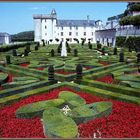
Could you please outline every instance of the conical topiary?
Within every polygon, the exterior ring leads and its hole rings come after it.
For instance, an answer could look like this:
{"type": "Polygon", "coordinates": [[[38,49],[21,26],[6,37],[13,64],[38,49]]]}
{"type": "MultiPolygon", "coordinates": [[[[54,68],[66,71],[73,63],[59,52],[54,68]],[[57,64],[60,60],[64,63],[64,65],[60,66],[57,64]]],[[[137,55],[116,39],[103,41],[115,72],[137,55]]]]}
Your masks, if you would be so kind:
{"type": "Polygon", "coordinates": [[[76,49],[74,49],[74,56],[77,57],[78,55],[78,50],[76,49]]]}
{"type": "Polygon", "coordinates": [[[38,50],[39,46],[37,44],[35,47],[36,52],[38,50]]]}
{"type": "Polygon", "coordinates": [[[6,58],[6,62],[7,64],[11,64],[11,62],[10,55],[7,55],[6,58]]]}
{"type": "Polygon", "coordinates": [[[46,40],[42,39],[43,46],[45,46],[45,41],[46,40]]]}
{"type": "Polygon", "coordinates": [[[30,45],[27,45],[26,48],[26,50],[29,52],[27,53],[31,52],[30,45]]]}
{"type": "Polygon", "coordinates": [[[54,75],[54,69],[53,65],[50,65],[48,68],[48,81],[54,81],[55,80],[54,75]]]}
{"type": "Polygon", "coordinates": [[[92,45],[90,41],[89,40],[88,45],[89,49],[92,49],[92,45]]]}
{"type": "Polygon", "coordinates": [[[82,71],[83,69],[81,64],[78,64],[76,67],[76,74],[77,72],[76,81],[78,83],[80,83],[82,79],[82,71]]]}
{"type": "Polygon", "coordinates": [[[119,55],[119,62],[124,62],[124,52],[122,50],[119,55]]]}
{"type": "Polygon", "coordinates": [[[117,55],[117,47],[114,47],[113,51],[113,55],[117,55]]]}
{"type": "Polygon", "coordinates": [[[28,52],[29,53],[27,49],[25,49],[24,52],[24,56],[28,56],[28,52]]]}
{"type": "Polygon", "coordinates": [[[140,63],[140,52],[138,52],[137,55],[137,63],[140,63]]]}
{"type": "Polygon", "coordinates": [[[13,56],[17,56],[17,52],[16,49],[13,49],[13,56]]]}
{"type": "Polygon", "coordinates": [[[53,48],[51,51],[51,57],[54,57],[55,53],[53,48]]]}

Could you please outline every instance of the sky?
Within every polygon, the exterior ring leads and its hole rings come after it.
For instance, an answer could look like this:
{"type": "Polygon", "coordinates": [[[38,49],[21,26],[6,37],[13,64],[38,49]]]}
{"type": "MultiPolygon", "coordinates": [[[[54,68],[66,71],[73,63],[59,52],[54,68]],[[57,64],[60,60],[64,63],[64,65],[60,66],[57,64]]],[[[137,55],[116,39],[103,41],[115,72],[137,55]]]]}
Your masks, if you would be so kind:
{"type": "Polygon", "coordinates": [[[114,16],[123,13],[126,8],[127,4],[127,2],[0,2],[0,32],[6,32],[10,34],[15,34],[24,31],[34,30],[34,26],[33,17],[34,14],[50,14],[53,8],[54,9],[56,10],[58,19],[86,19],[88,14],[91,20],[102,20],[104,24],[106,22],[108,17],[114,16]]]}

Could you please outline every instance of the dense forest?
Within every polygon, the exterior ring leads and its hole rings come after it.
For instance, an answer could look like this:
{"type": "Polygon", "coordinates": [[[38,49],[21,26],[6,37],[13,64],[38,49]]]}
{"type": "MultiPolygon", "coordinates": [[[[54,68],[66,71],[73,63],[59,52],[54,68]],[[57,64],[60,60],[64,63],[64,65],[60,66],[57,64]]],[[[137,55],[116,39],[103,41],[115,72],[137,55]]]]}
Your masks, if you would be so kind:
{"type": "Polygon", "coordinates": [[[34,31],[23,31],[25,32],[16,33],[18,34],[11,35],[11,41],[13,42],[17,41],[15,42],[19,41],[17,42],[28,41],[33,41],[34,39],[34,31]]]}

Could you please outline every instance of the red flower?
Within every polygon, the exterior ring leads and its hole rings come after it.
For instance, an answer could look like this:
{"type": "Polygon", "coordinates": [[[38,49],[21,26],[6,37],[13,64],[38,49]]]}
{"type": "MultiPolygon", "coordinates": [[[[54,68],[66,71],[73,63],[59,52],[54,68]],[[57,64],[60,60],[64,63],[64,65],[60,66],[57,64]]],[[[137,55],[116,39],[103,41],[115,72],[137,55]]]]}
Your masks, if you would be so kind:
{"type": "Polygon", "coordinates": [[[112,76],[111,75],[107,75],[109,76],[105,76],[97,79],[95,80],[106,83],[110,83],[110,84],[114,82],[112,81],[114,81],[112,76]]]}
{"type": "Polygon", "coordinates": [[[35,68],[38,70],[44,70],[44,68],[35,68]]]}
{"type": "Polygon", "coordinates": [[[34,95],[8,106],[3,107],[0,111],[0,137],[3,138],[45,138],[43,131],[42,122],[41,124],[40,118],[28,119],[22,119],[16,118],[15,113],[18,108],[22,106],[27,104],[44,100],[54,99],[58,97],[59,92],[64,90],[71,91],[72,91],[79,95],[86,100],[87,103],[90,103],[102,101],[111,101],[113,104],[113,109],[112,114],[111,114],[107,117],[100,118],[93,120],[90,121],[84,124],[85,123],[83,123],[78,126],[79,132],[79,137],[84,138],[93,138],[95,133],[97,138],[98,136],[99,138],[101,132],[101,137],[104,138],[139,138],[140,136],[140,106],[133,104],[119,101],[115,101],[110,99],[107,99],[91,95],[85,92],[80,91],[76,92],[72,89],[67,87],[63,87],[63,88],[56,89],[52,91],[49,93],[45,93],[37,95],[34,95]]]}
{"type": "Polygon", "coordinates": [[[19,65],[23,67],[28,67],[29,64],[27,63],[23,63],[19,65]]]}
{"type": "Polygon", "coordinates": [[[65,75],[74,74],[76,72],[69,72],[62,69],[63,70],[57,70],[56,73],[65,75]]]}

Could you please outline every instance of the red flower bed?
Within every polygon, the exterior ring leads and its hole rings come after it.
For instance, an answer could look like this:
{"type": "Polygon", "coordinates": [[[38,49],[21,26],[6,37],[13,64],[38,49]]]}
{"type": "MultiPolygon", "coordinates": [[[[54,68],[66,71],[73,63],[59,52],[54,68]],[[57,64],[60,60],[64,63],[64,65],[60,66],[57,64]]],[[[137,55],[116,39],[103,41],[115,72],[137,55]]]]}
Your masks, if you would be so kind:
{"type": "MultiPolygon", "coordinates": [[[[13,81],[13,74],[8,74],[8,79],[5,81],[9,83],[13,81]]],[[[4,89],[0,84],[0,91],[4,89]]]]}
{"type": "Polygon", "coordinates": [[[57,70],[56,73],[65,75],[74,74],[76,72],[68,72],[64,70],[57,70]]]}
{"type": "Polygon", "coordinates": [[[106,66],[111,65],[109,63],[104,61],[102,61],[98,62],[104,66],[106,66]]]}
{"type": "Polygon", "coordinates": [[[13,76],[14,78],[13,74],[8,74],[8,78],[7,82],[9,83],[13,81],[13,76]]]}
{"type": "MultiPolygon", "coordinates": [[[[102,118],[90,121],[84,124],[84,123],[79,125],[78,127],[79,131],[79,137],[86,138],[93,138],[94,132],[95,134],[98,130],[101,134],[101,138],[124,138],[128,137],[132,138],[139,138],[140,136],[140,106],[133,104],[123,102],[119,101],[115,101],[91,95],[84,92],[76,92],[76,93],[86,100],[87,103],[91,103],[101,101],[111,101],[113,104],[113,109],[112,114],[111,114],[107,117],[102,118]]],[[[73,90],[67,87],[62,88],[53,90],[49,93],[45,93],[40,95],[35,95],[8,106],[3,107],[0,111],[0,137],[3,138],[44,138],[42,123],[41,124],[40,118],[28,119],[22,119],[16,118],[15,113],[18,108],[24,105],[34,102],[45,100],[54,99],[58,97],[58,93],[61,91],[66,90],[75,92],[73,90]]]]}
{"type": "Polygon", "coordinates": [[[0,91],[3,90],[3,89],[0,85],[0,91]]]}
{"type": "Polygon", "coordinates": [[[111,84],[115,81],[114,80],[112,76],[108,75],[109,76],[106,76],[96,79],[98,81],[111,84]]]}
{"type": "Polygon", "coordinates": [[[24,64],[20,64],[20,66],[24,67],[28,67],[29,64],[27,63],[22,63],[24,64]]]}
{"type": "Polygon", "coordinates": [[[44,68],[35,68],[38,70],[44,70],[44,68]]]}
{"type": "Polygon", "coordinates": [[[88,67],[85,67],[86,70],[90,70],[92,68],[88,67]]]}

